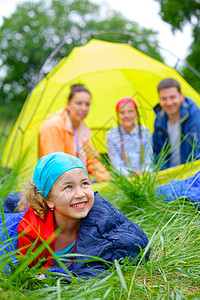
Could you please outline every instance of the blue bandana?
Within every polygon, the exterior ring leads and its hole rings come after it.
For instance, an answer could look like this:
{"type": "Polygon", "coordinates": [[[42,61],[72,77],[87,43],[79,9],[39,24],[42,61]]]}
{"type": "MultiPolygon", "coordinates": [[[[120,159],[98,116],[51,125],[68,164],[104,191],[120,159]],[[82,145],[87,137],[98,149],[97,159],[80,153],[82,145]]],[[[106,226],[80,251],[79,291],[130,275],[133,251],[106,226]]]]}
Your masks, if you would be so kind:
{"type": "Polygon", "coordinates": [[[38,190],[42,192],[42,195],[46,198],[50,191],[53,185],[60,176],[64,173],[72,169],[79,168],[81,168],[85,170],[89,176],[88,172],[85,166],[82,161],[78,158],[63,152],[55,152],[44,156],[38,161],[35,167],[33,176],[33,180],[38,190]]]}

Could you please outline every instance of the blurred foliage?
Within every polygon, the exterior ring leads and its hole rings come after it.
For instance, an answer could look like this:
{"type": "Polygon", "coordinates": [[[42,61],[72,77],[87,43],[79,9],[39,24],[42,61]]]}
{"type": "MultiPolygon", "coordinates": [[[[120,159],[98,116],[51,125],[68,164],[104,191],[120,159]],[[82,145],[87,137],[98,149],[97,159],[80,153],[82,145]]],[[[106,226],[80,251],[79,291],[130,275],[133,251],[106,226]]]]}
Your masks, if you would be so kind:
{"type": "MultiPolygon", "coordinates": [[[[176,29],[181,30],[185,24],[190,23],[192,27],[193,33],[193,41],[189,49],[190,53],[186,60],[193,68],[199,72],[200,68],[200,54],[199,56],[200,50],[200,0],[189,0],[185,1],[179,0],[155,0],[160,3],[160,14],[163,20],[167,22],[172,25],[172,30],[175,31],[176,29]]],[[[200,83],[199,85],[200,79],[195,74],[188,69],[189,68],[184,67],[182,72],[187,81],[200,93],[200,83]]]]}
{"type": "MultiPolygon", "coordinates": [[[[190,53],[186,59],[186,60],[194,69],[198,71],[199,75],[200,73],[200,27],[196,28],[193,30],[198,32],[198,36],[197,38],[197,33],[195,33],[195,37],[193,42],[190,47],[190,53]]],[[[198,77],[192,72],[187,68],[184,68],[182,72],[187,81],[200,93],[200,78],[198,77]]]]}
{"type": "Polygon", "coordinates": [[[118,42],[129,42],[131,45],[153,57],[162,61],[159,51],[157,36],[155,31],[140,28],[136,23],[129,20],[124,17],[118,12],[111,10],[107,4],[98,5],[88,0],[52,0],[44,1],[28,1],[18,4],[16,10],[9,18],[5,18],[0,30],[0,45],[1,49],[0,68],[0,108],[6,105],[8,109],[11,103],[15,102],[18,98],[18,105],[15,111],[17,115],[28,93],[34,86],[38,79],[38,75],[43,64],[53,50],[65,39],[65,44],[60,49],[57,54],[52,60],[49,66],[45,71],[48,74],[61,58],[69,54],[74,46],[85,44],[91,37],[118,42]],[[121,33],[114,34],[108,33],[111,29],[129,32],[133,36],[128,36],[121,33]],[[94,35],[84,34],[85,31],[96,31],[103,30],[107,32],[100,35],[94,35]]]}

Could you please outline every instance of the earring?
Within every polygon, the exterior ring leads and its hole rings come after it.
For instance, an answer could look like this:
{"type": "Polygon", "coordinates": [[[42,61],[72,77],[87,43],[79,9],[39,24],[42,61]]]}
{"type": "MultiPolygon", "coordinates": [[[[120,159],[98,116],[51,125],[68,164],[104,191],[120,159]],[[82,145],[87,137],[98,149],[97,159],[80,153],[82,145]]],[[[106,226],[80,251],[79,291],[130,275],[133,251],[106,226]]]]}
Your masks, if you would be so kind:
{"type": "Polygon", "coordinates": [[[54,207],[50,208],[51,211],[55,210],[54,209],[54,207]]]}

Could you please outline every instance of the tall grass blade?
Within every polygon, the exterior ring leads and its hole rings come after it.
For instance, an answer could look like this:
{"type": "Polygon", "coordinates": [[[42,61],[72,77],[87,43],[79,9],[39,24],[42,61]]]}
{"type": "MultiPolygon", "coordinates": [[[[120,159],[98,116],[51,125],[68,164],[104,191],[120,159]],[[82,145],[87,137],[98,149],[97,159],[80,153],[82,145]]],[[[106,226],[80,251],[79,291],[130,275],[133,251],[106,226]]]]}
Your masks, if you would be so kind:
{"type": "Polygon", "coordinates": [[[124,277],[122,273],[121,268],[117,260],[115,258],[114,262],[116,267],[117,273],[118,275],[123,288],[125,289],[128,294],[128,291],[124,277]]]}

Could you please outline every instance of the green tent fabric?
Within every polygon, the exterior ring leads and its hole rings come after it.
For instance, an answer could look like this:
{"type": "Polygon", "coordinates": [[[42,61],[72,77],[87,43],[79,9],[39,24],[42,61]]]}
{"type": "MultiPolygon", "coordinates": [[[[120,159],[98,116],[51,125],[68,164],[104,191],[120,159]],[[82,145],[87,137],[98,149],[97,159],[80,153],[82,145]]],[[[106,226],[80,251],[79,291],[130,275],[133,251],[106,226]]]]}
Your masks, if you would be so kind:
{"type": "Polygon", "coordinates": [[[116,117],[115,106],[118,100],[123,97],[132,97],[137,102],[142,121],[152,133],[155,116],[152,108],[158,103],[157,85],[160,80],[167,77],[171,77],[177,79],[180,83],[184,94],[194,99],[197,104],[200,105],[200,96],[180,75],[176,70],[148,56],[127,44],[107,42],[92,39],[85,46],[75,47],[68,57],[63,58],[54,69],[36,86],[28,97],[9,137],[3,154],[2,163],[3,167],[12,168],[15,163],[23,156],[26,151],[29,151],[25,159],[23,168],[21,172],[26,176],[32,173],[34,167],[38,159],[38,140],[40,123],[45,119],[47,115],[65,107],[69,90],[70,84],[80,83],[85,85],[92,92],[92,98],[91,109],[85,121],[93,132],[92,140],[97,149],[102,153],[106,153],[105,136],[106,131],[116,125],[116,117]]]}

